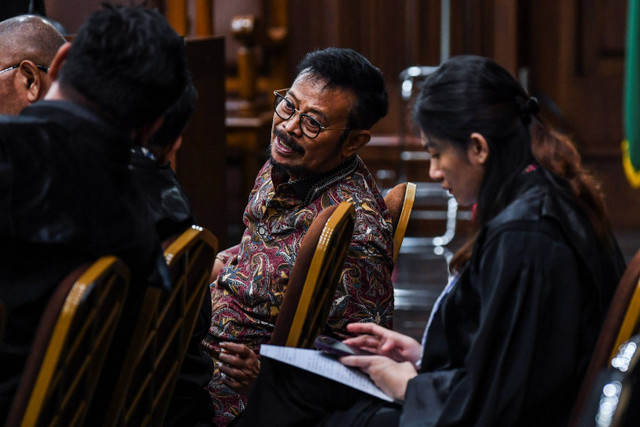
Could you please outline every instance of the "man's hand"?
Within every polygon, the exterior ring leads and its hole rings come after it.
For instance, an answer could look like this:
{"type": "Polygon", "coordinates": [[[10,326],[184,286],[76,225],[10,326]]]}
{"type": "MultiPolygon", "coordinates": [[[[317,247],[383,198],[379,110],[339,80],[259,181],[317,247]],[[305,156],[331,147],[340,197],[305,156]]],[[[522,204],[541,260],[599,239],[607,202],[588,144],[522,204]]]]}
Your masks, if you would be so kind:
{"type": "Polygon", "coordinates": [[[239,393],[246,394],[249,392],[250,388],[258,374],[260,367],[260,363],[256,354],[246,346],[242,344],[227,342],[220,343],[221,349],[218,360],[219,360],[218,367],[223,374],[223,380],[225,384],[234,390],[239,393]]]}
{"type": "Polygon", "coordinates": [[[392,359],[397,362],[402,362],[409,361],[416,367],[422,356],[422,346],[415,339],[383,327],[373,323],[351,323],[346,328],[351,332],[362,334],[356,337],[345,339],[343,342],[348,345],[354,346],[368,351],[372,353],[382,355],[392,359]]]}

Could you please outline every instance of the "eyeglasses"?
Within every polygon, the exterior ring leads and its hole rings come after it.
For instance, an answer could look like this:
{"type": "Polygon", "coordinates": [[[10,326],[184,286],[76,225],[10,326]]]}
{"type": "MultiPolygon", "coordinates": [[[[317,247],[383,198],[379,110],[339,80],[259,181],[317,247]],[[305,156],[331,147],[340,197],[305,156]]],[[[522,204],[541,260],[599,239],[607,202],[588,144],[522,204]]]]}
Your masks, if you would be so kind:
{"type": "MultiPolygon", "coordinates": [[[[21,64],[16,64],[1,70],[0,69],[0,74],[10,71],[19,67],[20,65],[21,64]]],[[[36,65],[37,68],[42,71],[46,73],[48,73],[49,69],[49,67],[44,66],[40,65],[36,65]]]]}
{"type": "Polygon", "coordinates": [[[288,91],[288,88],[274,91],[275,98],[274,101],[274,111],[279,118],[286,121],[289,120],[297,111],[299,114],[299,127],[304,135],[311,139],[315,139],[322,131],[333,130],[351,130],[351,128],[329,128],[324,126],[310,115],[303,113],[295,107],[291,101],[278,92],[288,91]]]}

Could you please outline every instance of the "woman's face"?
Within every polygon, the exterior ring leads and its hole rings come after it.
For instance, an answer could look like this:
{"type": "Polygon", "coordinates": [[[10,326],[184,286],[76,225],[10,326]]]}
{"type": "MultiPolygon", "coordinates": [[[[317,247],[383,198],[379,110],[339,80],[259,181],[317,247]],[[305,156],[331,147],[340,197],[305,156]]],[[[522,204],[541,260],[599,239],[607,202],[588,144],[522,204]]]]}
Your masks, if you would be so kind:
{"type": "Polygon", "coordinates": [[[477,202],[485,169],[484,165],[488,156],[488,150],[485,139],[480,135],[475,133],[471,137],[471,142],[467,149],[460,149],[448,142],[428,137],[422,134],[423,145],[431,156],[429,174],[432,179],[442,184],[442,188],[450,192],[462,206],[470,206],[477,202]]]}

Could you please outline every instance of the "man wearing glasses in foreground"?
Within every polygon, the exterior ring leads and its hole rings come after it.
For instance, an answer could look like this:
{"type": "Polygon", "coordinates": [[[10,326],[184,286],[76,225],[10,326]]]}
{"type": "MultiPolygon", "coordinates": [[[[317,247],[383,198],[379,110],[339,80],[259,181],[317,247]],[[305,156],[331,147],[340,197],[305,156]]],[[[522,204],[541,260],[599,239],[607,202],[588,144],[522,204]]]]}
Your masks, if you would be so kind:
{"type": "Polygon", "coordinates": [[[50,86],[51,80],[48,74],[49,66],[57,51],[65,42],[64,38],[53,25],[41,17],[32,15],[22,15],[0,22],[0,114],[16,115],[25,107],[43,98],[50,86]]]}
{"type": "Polygon", "coordinates": [[[301,241],[313,220],[323,208],[346,200],[354,204],[356,212],[355,228],[341,279],[328,320],[330,328],[340,337],[347,337],[346,324],[353,322],[373,322],[390,327],[393,307],[393,292],[390,276],[392,268],[392,227],[389,213],[372,177],[357,153],[371,138],[370,128],[388,111],[388,101],[382,73],[360,54],[350,49],[329,48],[308,54],[298,66],[298,73],[291,88],[275,91],[274,112],[269,159],[258,174],[244,214],[245,231],[239,245],[223,253],[221,261],[225,263],[212,286],[212,321],[209,333],[203,344],[218,363],[209,387],[217,412],[214,422],[219,426],[228,423],[244,408],[247,392],[260,367],[257,355],[260,345],[270,339],[301,241]]]}

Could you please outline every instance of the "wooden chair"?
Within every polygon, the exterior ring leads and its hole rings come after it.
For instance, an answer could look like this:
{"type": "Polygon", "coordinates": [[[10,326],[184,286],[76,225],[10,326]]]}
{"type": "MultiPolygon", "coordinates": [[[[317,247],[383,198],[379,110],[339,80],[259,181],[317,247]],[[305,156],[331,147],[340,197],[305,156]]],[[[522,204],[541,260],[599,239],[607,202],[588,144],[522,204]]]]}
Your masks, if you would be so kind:
{"type": "Polygon", "coordinates": [[[395,263],[398,257],[402,243],[404,238],[416,195],[416,183],[408,182],[397,184],[397,185],[387,192],[385,196],[385,202],[391,214],[394,231],[393,242],[393,262],[395,263]]]}
{"type": "Polygon", "coordinates": [[[15,397],[7,421],[7,426],[61,425],[66,426],[82,425],[110,344],[121,314],[129,284],[129,270],[118,258],[105,255],[92,264],[79,267],[67,276],[55,290],[44,311],[15,397]]]}
{"type": "Polygon", "coordinates": [[[312,348],[314,338],[324,331],[328,315],[341,275],[353,232],[355,212],[354,206],[347,202],[326,208],[314,219],[301,244],[289,281],[271,340],[270,344],[293,347],[312,348]]]}
{"type": "Polygon", "coordinates": [[[602,427],[606,426],[625,427],[637,426],[640,422],[640,368],[637,364],[640,360],[640,335],[635,335],[622,344],[611,362],[609,368],[600,374],[578,423],[579,427],[602,427]]]}
{"type": "Polygon", "coordinates": [[[208,290],[208,282],[218,245],[216,237],[202,227],[192,226],[165,248],[165,257],[171,273],[173,288],[170,293],[158,288],[147,289],[143,302],[140,316],[135,326],[132,343],[119,376],[104,424],[108,426],[129,426],[162,425],[199,311],[208,290]]]}
{"type": "Polygon", "coordinates": [[[640,251],[638,251],[628,265],[618,285],[594,349],[594,351],[586,372],[573,409],[570,425],[575,426],[582,411],[586,400],[593,387],[595,381],[598,375],[609,363],[618,351],[618,347],[633,335],[639,332],[640,314],[640,251]]]}

